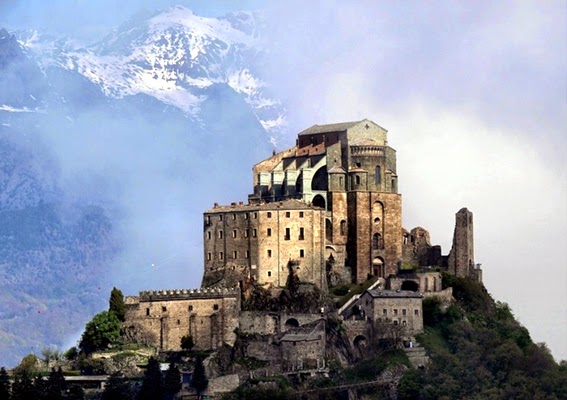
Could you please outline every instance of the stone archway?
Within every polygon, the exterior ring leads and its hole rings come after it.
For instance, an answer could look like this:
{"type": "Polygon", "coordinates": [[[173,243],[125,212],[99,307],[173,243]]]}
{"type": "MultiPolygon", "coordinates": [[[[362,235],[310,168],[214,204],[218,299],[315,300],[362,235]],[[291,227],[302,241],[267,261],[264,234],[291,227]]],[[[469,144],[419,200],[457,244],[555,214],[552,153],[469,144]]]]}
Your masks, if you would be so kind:
{"type": "Polygon", "coordinates": [[[293,318],[288,318],[290,319],[287,319],[284,325],[286,330],[288,330],[292,328],[296,328],[299,327],[299,323],[297,319],[293,318]]]}
{"type": "Polygon", "coordinates": [[[412,280],[405,280],[402,282],[401,289],[402,290],[404,290],[416,292],[419,290],[419,284],[416,282],[412,280]]]}
{"type": "Polygon", "coordinates": [[[317,195],[313,198],[312,202],[313,206],[318,207],[325,209],[326,207],[326,202],[323,196],[319,195],[317,195]]]}

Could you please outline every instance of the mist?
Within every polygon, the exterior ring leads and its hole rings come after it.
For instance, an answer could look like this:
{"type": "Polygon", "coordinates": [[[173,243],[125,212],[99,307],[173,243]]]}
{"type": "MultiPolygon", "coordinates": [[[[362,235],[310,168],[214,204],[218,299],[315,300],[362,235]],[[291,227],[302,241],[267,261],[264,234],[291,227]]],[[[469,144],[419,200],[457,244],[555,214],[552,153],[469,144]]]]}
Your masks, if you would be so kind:
{"type": "Polygon", "coordinates": [[[403,196],[403,223],[407,230],[419,225],[429,230],[433,244],[441,244],[445,255],[450,249],[456,211],[465,206],[475,214],[475,260],[483,265],[485,285],[496,300],[508,302],[520,321],[527,326],[535,342],[546,341],[557,359],[567,359],[567,263],[560,244],[567,238],[567,176],[565,159],[567,110],[565,106],[566,70],[566,11],[563,2],[490,2],[460,3],[440,1],[434,5],[403,2],[330,2],[293,2],[274,6],[267,13],[272,34],[268,42],[273,44],[269,79],[288,106],[290,126],[289,144],[297,132],[309,125],[369,118],[389,130],[389,144],[398,151],[399,189],[403,196]]]}
{"type": "MultiPolygon", "coordinates": [[[[272,91],[286,105],[289,127],[277,150],[293,145],[297,132],[311,125],[368,118],[389,130],[389,144],[398,151],[399,189],[403,196],[404,228],[423,227],[430,231],[433,244],[441,244],[444,255],[450,251],[455,212],[466,205],[475,215],[475,260],[483,266],[485,284],[495,299],[509,303],[516,316],[528,328],[535,342],[546,341],[556,359],[567,359],[567,263],[560,246],[567,236],[567,170],[564,156],[567,145],[565,96],[566,80],[566,12],[563,2],[440,2],[428,3],[358,1],[354,2],[248,2],[235,5],[231,2],[156,1],[46,2],[29,0],[0,2],[0,25],[12,28],[31,27],[74,36],[91,43],[105,36],[114,26],[144,9],[164,8],[173,4],[184,4],[198,14],[215,16],[240,9],[259,8],[265,12],[267,29],[262,39],[270,55],[262,72],[272,91]]],[[[127,294],[136,294],[138,290],[199,287],[202,274],[202,212],[218,203],[246,200],[246,194],[252,191],[251,164],[269,156],[269,147],[261,142],[250,116],[226,115],[222,124],[209,130],[196,128],[179,112],[168,119],[146,114],[133,104],[121,105],[120,112],[111,112],[106,104],[96,103],[54,117],[40,128],[39,139],[56,161],[58,185],[68,204],[102,204],[112,219],[121,250],[103,278],[105,287],[118,286],[127,294]]],[[[83,86],[69,80],[66,91],[82,93],[83,86]]]]}

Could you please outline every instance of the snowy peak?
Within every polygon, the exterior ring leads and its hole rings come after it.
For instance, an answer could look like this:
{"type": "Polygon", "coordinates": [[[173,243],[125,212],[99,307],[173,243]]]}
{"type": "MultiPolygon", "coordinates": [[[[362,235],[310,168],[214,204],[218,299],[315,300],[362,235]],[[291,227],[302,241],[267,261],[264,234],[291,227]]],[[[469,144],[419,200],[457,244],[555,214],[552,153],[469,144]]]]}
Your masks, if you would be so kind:
{"type": "Polygon", "coordinates": [[[73,47],[70,41],[61,39],[47,40],[31,33],[19,42],[38,54],[44,68],[55,67],[78,73],[98,85],[106,96],[117,98],[142,94],[151,96],[166,104],[179,109],[198,121],[201,105],[209,97],[208,89],[217,84],[227,85],[242,96],[252,108],[258,120],[273,137],[277,136],[285,124],[284,112],[279,102],[266,94],[267,90],[255,66],[263,55],[257,32],[261,22],[258,14],[242,12],[227,15],[221,18],[209,18],[196,15],[190,10],[181,6],[174,6],[163,12],[140,14],[119,27],[97,44],[87,47],[73,47]]]}

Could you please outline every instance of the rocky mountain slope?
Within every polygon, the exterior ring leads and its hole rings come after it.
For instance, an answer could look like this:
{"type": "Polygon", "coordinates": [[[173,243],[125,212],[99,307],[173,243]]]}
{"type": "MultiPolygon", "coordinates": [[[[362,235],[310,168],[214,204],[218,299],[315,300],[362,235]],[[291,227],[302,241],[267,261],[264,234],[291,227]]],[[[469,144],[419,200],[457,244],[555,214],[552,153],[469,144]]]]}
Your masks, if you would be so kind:
{"type": "Polygon", "coordinates": [[[102,42],[83,47],[69,40],[30,31],[13,33],[0,29],[0,287],[0,365],[12,365],[31,350],[37,353],[47,345],[65,346],[74,339],[95,310],[102,308],[110,286],[117,285],[130,291],[163,286],[196,286],[202,269],[200,214],[215,201],[227,201],[226,194],[248,186],[249,166],[267,155],[285,123],[285,109],[269,96],[255,68],[262,56],[257,15],[240,13],[217,19],[197,17],[191,11],[177,6],[162,13],[137,16],[109,34],[102,42]]]}

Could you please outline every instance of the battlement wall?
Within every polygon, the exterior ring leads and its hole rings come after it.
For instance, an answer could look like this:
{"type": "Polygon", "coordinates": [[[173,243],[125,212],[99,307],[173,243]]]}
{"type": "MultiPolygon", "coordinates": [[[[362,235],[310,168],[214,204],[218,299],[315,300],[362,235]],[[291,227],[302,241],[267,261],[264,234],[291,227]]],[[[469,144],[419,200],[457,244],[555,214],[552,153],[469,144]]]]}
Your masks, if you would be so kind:
{"type": "MultiPolygon", "coordinates": [[[[234,288],[209,288],[187,289],[159,290],[155,290],[141,291],[138,296],[139,302],[157,301],[176,300],[208,299],[231,297],[240,297],[240,289],[236,287],[234,288]]],[[[128,296],[126,299],[126,303],[134,300],[127,298],[131,298],[135,296],[128,296]]]]}

